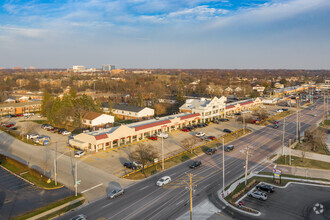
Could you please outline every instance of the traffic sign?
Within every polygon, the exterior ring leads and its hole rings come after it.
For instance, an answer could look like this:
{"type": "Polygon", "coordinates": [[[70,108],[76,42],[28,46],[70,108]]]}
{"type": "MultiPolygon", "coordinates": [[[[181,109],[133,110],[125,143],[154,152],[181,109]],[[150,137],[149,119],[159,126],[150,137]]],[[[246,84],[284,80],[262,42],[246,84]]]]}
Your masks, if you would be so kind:
{"type": "Polygon", "coordinates": [[[78,186],[81,182],[81,180],[78,180],[76,183],[78,186]]]}

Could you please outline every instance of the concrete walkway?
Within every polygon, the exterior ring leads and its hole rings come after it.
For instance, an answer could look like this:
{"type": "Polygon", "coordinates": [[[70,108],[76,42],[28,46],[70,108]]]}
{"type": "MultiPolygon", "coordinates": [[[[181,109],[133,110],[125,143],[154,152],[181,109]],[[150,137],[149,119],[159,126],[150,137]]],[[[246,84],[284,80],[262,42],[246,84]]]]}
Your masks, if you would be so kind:
{"type": "Polygon", "coordinates": [[[317,178],[330,180],[330,170],[316,169],[299,167],[283,165],[277,165],[277,169],[278,168],[282,170],[284,174],[289,174],[291,175],[300,176],[312,178],[317,178]]]}
{"type": "MultiPolygon", "coordinates": [[[[322,154],[310,152],[309,151],[305,151],[305,158],[309,159],[322,161],[325,162],[330,162],[330,156],[322,154]]],[[[294,156],[298,157],[302,157],[302,153],[303,153],[301,150],[291,149],[291,155],[294,156]]],[[[284,151],[285,153],[285,154],[289,155],[290,153],[290,149],[286,147],[284,151]]]]}
{"type": "Polygon", "coordinates": [[[81,197],[77,199],[61,205],[54,208],[45,212],[39,214],[35,216],[28,219],[29,220],[36,220],[46,216],[53,213],[66,207],[72,205],[85,199],[84,197],[81,197]]]}

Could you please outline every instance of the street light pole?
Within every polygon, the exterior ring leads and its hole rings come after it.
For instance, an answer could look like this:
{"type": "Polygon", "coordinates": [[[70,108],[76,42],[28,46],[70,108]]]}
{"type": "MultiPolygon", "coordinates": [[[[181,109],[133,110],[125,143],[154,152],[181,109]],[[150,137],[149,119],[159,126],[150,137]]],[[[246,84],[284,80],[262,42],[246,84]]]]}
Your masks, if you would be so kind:
{"type": "Polygon", "coordinates": [[[163,144],[164,132],[162,135],[162,170],[164,170],[164,148],[163,144]]]}
{"type": "Polygon", "coordinates": [[[78,175],[77,170],[77,159],[75,162],[75,196],[77,196],[77,191],[78,185],[77,181],[78,183],[78,180],[77,175],[78,177],[77,173],[78,175]]]}
{"type": "Polygon", "coordinates": [[[248,164],[248,158],[249,152],[249,148],[247,145],[246,150],[246,158],[245,173],[245,185],[247,185],[247,178],[248,164]]]}
{"type": "Polygon", "coordinates": [[[296,131],[296,138],[298,142],[298,128],[299,130],[298,122],[299,108],[299,104],[298,106],[299,100],[300,99],[295,100],[297,101],[296,106],[297,104],[297,110],[296,115],[297,113],[297,117],[296,120],[297,118],[297,123],[296,128],[297,126],[296,131]]]}
{"type": "Polygon", "coordinates": [[[284,155],[284,151],[285,139],[285,119],[284,117],[283,126],[283,142],[282,151],[282,155],[284,155]]]}
{"type": "Polygon", "coordinates": [[[192,187],[193,189],[192,184],[192,174],[189,175],[190,179],[190,220],[192,220],[192,208],[193,210],[192,195],[193,190],[192,187]]]}
{"type": "Polygon", "coordinates": [[[243,112],[243,134],[245,134],[245,115],[244,117],[245,114],[243,112]]]}
{"type": "Polygon", "coordinates": [[[222,149],[223,147],[223,153],[222,151],[223,157],[223,159],[222,157],[223,161],[223,167],[222,171],[223,177],[223,194],[224,196],[225,182],[225,168],[224,153],[224,137],[222,141],[223,142],[222,146],[223,145],[222,149]]]}
{"type": "Polygon", "coordinates": [[[289,165],[291,165],[291,139],[289,139],[289,165]]]}

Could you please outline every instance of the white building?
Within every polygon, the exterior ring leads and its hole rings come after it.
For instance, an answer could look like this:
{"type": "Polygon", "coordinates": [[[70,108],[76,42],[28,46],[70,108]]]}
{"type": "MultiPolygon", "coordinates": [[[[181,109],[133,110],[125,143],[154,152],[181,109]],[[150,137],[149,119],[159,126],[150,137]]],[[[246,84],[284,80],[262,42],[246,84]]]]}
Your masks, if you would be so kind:
{"type": "Polygon", "coordinates": [[[94,127],[103,126],[105,125],[114,123],[114,116],[109,115],[95,112],[89,112],[85,114],[82,119],[82,124],[88,127],[94,127]]]}
{"type": "Polygon", "coordinates": [[[78,65],[74,65],[72,68],[74,72],[81,72],[86,70],[87,69],[83,66],[78,65]]]}
{"type": "Polygon", "coordinates": [[[110,71],[115,69],[115,65],[108,64],[104,64],[103,66],[102,64],[102,70],[105,71],[110,71]]]}
{"type": "MultiPolygon", "coordinates": [[[[131,120],[145,120],[153,118],[155,113],[154,109],[153,109],[146,107],[140,107],[131,105],[123,104],[114,104],[112,107],[112,114],[113,114],[117,117],[124,120],[130,119],[131,120]]],[[[109,108],[109,102],[105,102],[101,104],[104,112],[109,113],[110,109],[109,108]]]]}
{"type": "Polygon", "coordinates": [[[208,99],[204,98],[198,99],[187,99],[185,104],[180,107],[180,112],[199,113],[201,116],[201,121],[203,122],[211,120],[222,117],[222,119],[225,115],[225,111],[227,98],[223,96],[220,98],[215,97],[212,99],[208,99]]]}

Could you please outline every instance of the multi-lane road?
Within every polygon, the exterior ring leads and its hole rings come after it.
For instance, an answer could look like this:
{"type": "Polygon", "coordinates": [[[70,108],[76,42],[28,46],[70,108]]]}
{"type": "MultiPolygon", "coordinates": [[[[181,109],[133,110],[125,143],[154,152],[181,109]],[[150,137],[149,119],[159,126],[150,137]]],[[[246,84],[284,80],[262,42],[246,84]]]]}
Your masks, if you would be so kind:
{"type": "MultiPolygon", "coordinates": [[[[61,219],[66,219],[79,214],[84,214],[90,219],[174,219],[180,216],[189,210],[189,193],[187,185],[189,178],[187,173],[191,173],[194,175],[193,180],[194,189],[193,202],[194,206],[207,199],[213,198],[217,191],[222,188],[222,153],[220,149],[217,153],[211,156],[207,155],[203,155],[198,158],[204,164],[200,168],[193,170],[188,169],[191,161],[188,161],[133,185],[125,189],[125,194],[114,199],[103,198],[85,206],[60,218],[61,219]],[[159,187],[155,184],[158,179],[166,174],[172,178],[172,182],[163,187],[159,187]]],[[[225,154],[225,183],[228,184],[240,176],[244,174],[245,156],[241,150],[247,146],[251,149],[251,153],[249,163],[249,170],[257,169],[260,170],[264,167],[263,161],[275,152],[282,147],[283,131],[283,120],[281,120],[279,128],[275,129],[270,126],[265,127],[230,143],[235,146],[235,150],[225,154]]],[[[301,133],[309,127],[322,119],[322,104],[318,103],[313,110],[303,109],[300,117],[301,133]]],[[[297,130],[296,113],[286,118],[285,123],[285,142],[288,143],[289,139],[295,139],[297,130]]]]}

